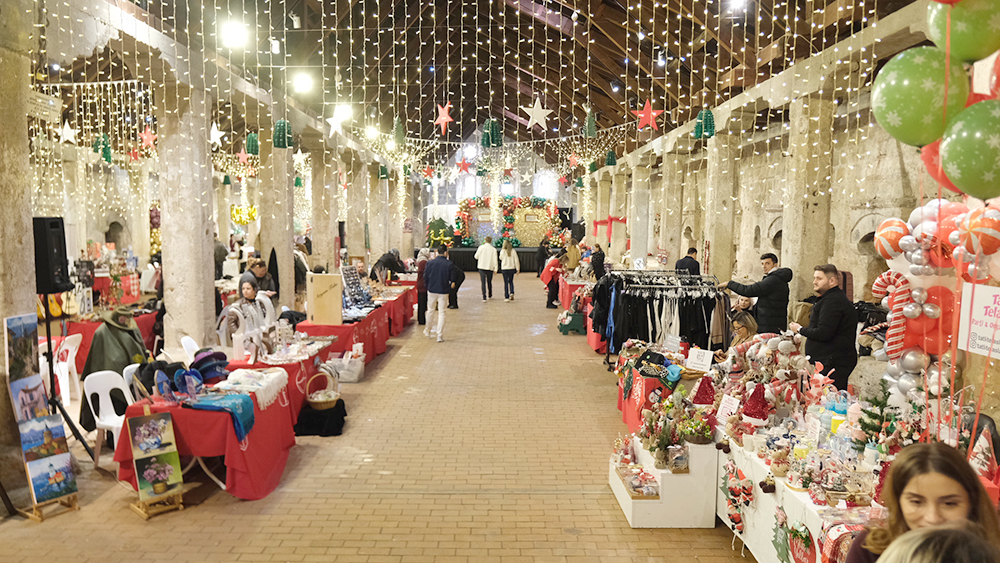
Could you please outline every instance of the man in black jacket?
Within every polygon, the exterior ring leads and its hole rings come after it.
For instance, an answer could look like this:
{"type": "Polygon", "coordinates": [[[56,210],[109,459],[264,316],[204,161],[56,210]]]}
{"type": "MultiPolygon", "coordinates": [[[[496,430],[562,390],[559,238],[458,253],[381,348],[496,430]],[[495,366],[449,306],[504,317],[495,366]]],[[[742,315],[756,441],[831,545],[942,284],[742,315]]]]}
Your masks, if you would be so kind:
{"type": "Polygon", "coordinates": [[[843,390],[847,389],[848,379],[857,364],[856,339],[858,319],[854,305],[839,286],[840,276],[836,266],[828,264],[815,267],[813,285],[815,291],[821,295],[811,310],[809,326],[803,327],[797,323],[791,323],[789,328],[807,338],[805,351],[812,361],[823,363],[823,374],[832,377],[837,388],[843,390]]]}
{"type": "Polygon", "coordinates": [[[700,275],[700,265],[697,259],[697,249],[693,247],[688,249],[686,256],[675,263],[675,269],[678,273],[682,273],[683,270],[687,270],[688,273],[695,276],[700,275]]]}
{"type": "Polygon", "coordinates": [[[761,263],[765,275],[761,281],[750,285],[745,285],[730,281],[722,287],[730,290],[741,296],[758,298],[756,305],[756,320],[758,324],[758,333],[779,333],[785,330],[787,326],[789,289],[788,285],[794,275],[790,269],[777,267],[778,257],[772,253],[767,253],[761,256],[761,263]]]}

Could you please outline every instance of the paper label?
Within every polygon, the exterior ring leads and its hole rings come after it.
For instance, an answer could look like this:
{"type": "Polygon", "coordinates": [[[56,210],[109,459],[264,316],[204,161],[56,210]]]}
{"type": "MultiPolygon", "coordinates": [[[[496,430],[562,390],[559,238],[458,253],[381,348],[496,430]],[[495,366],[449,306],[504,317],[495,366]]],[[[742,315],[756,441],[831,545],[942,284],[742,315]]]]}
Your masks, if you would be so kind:
{"type": "Polygon", "coordinates": [[[812,417],[807,420],[807,424],[806,431],[808,440],[814,443],[818,443],[821,428],[819,419],[812,417]]]}
{"type": "Polygon", "coordinates": [[[679,336],[668,335],[665,339],[664,344],[665,349],[670,352],[680,352],[680,347],[681,341],[679,336]]]}
{"type": "Polygon", "coordinates": [[[699,371],[706,372],[711,368],[713,357],[713,352],[709,350],[691,348],[688,354],[686,365],[688,368],[699,371]]]}
{"type": "Polygon", "coordinates": [[[722,397],[716,417],[716,419],[722,422],[726,421],[729,417],[736,413],[740,405],[739,400],[732,396],[727,394],[722,397]]]}

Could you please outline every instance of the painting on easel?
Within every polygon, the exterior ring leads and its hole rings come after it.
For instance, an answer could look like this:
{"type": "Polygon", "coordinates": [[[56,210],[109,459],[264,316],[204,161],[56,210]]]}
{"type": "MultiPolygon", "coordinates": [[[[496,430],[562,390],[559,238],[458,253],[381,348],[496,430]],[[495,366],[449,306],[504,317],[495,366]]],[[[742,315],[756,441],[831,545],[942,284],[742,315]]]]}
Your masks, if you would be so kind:
{"type": "Polygon", "coordinates": [[[69,453],[64,453],[28,462],[26,465],[31,488],[32,497],[35,504],[39,504],[54,500],[77,492],[76,480],[71,467],[71,458],[69,453]]]}
{"type": "Polygon", "coordinates": [[[175,451],[171,451],[144,458],[134,460],[140,500],[146,501],[168,493],[179,485],[183,484],[182,470],[180,466],[179,454],[175,451]]]}
{"type": "Polygon", "coordinates": [[[9,317],[4,320],[5,330],[5,345],[8,375],[11,382],[35,375],[40,374],[39,359],[38,328],[38,317],[34,314],[28,314],[14,317],[9,317]]]}
{"type": "Polygon", "coordinates": [[[26,463],[51,456],[68,453],[68,449],[62,417],[57,414],[50,416],[36,418],[18,423],[24,459],[26,463]]]}

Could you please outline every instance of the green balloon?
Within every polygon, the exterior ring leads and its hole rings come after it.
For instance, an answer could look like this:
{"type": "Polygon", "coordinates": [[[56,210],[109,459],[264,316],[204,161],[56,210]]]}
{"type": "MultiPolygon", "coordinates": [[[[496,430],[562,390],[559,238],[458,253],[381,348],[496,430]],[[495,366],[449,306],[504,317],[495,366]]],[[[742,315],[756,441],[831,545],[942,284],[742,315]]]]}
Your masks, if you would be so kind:
{"type": "Polygon", "coordinates": [[[1000,0],[962,0],[951,6],[935,2],[930,2],[927,15],[930,38],[941,50],[945,49],[946,35],[948,20],[948,10],[951,9],[951,21],[950,54],[959,61],[974,62],[985,58],[1000,48],[1000,0]]]}
{"type": "Polygon", "coordinates": [[[944,135],[940,148],[940,154],[943,168],[951,182],[964,193],[983,199],[990,199],[1000,195],[1000,100],[985,100],[966,108],[950,123],[944,135]]]}
{"type": "MultiPolygon", "coordinates": [[[[945,54],[935,47],[926,46],[913,48],[898,54],[887,63],[875,78],[872,99],[872,107],[878,123],[891,135],[902,143],[915,146],[922,146],[932,143],[941,136],[945,128],[942,118],[944,111],[945,54]]],[[[947,101],[947,114],[949,123],[963,108],[969,93],[969,80],[960,62],[952,58],[949,77],[947,101]]]]}

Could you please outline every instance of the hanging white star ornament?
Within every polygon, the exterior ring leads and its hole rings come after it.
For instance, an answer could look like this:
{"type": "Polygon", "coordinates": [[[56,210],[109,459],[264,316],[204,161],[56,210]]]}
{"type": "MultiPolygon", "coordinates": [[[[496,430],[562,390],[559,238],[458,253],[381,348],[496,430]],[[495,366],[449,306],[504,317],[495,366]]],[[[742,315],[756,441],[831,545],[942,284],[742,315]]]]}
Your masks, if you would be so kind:
{"type": "Polygon", "coordinates": [[[216,145],[221,146],[223,134],[219,129],[217,124],[213,122],[210,134],[210,141],[212,145],[216,145]]]}
{"type": "Polygon", "coordinates": [[[301,151],[300,147],[295,154],[294,152],[293,157],[292,155],[294,166],[296,169],[304,166],[307,155],[301,151]]]}
{"type": "Polygon", "coordinates": [[[546,110],[541,104],[540,98],[536,97],[533,107],[523,106],[521,107],[529,117],[527,128],[530,129],[536,124],[540,125],[544,131],[546,128],[546,116],[554,111],[552,110],[546,110]]]}
{"type": "Polygon", "coordinates": [[[329,136],[332,137],[334,133],[343,134],[343,129],[342,127],[343,121],[335,117],[331,117],[326,119],[326,120],[330,126],[329,136]]]}
{"type": "Polygon", "coordinates": [[[77,131],[71,128],[68,121],[64,121],[64,124],[61,130],[59,130],[60,140],[61,143],[70,142],[68,143],[77,144],[76,138],[77,131]]]}

